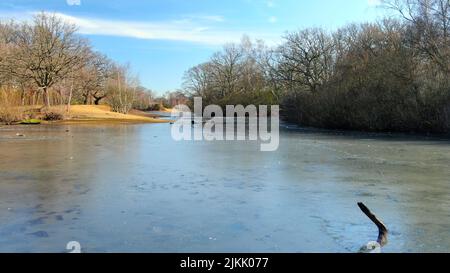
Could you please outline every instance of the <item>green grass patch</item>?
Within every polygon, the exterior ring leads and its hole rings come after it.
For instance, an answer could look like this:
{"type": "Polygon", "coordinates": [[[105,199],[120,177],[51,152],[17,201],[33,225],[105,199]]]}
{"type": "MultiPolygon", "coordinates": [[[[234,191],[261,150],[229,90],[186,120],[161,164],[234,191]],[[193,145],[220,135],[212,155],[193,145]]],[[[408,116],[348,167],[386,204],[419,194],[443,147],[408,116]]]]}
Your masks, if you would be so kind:
{"type": "Polygon", "coordinates": [[[37,119],[26,119],[28,120],[24,120],[20,122],[19,123],[19,124],[26,125],[37,125],[42,123],[42,121],[37,119]]]}

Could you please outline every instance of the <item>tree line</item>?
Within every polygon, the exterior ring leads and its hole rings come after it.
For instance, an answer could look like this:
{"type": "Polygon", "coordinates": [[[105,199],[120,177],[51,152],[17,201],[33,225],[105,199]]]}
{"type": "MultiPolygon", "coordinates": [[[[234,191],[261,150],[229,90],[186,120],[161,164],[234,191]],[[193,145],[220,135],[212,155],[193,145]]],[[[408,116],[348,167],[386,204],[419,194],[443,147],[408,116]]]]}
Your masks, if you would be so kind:
{"type": "Polygon", "coordinates": [[[22,114],[16,107],[30,105],[43,105],[43,109],[47,109],[52,105],[67,105],[68,111],[71,104],[95,104],[108,103],[114,112],[127,113],[133,108],[146,109],[152,104],[152,92],[141,86],[137,77],[132,74],[129,66],[116,63],[101,53],[94,50],[87,40],[76,34],[77,27],[62,20],[55,15],[45,13],[41,13],[33,17],[33,22],[0,22],[0,103],[2,110],[0,114],[0,119],[10,120],[19,119],[22,114]],[[16,110],[16,114],[7,111],[8,107],[16,110]]]}
{"type": "Polygon", "coordinates": [[[374,23],[352,24],[331,32],[318,28],[305,29],[285,35],[280,46],[267,48],[261,40],[254,43],[245,36],[240,44],[228,44],[222,51],[215,53],[209,61],[192,68],[185,73],[184,90],[190,97],[201,96],[206,103],[224,106],[228,104],[280,104],[283,117],[287,120],[301,125],[335,129],[346,129],[376,131],[425,132],[450,132],[450,0],[391,0],[383,2],[384,7],[392,12],[392,16],[381,19],[374,23]]]}

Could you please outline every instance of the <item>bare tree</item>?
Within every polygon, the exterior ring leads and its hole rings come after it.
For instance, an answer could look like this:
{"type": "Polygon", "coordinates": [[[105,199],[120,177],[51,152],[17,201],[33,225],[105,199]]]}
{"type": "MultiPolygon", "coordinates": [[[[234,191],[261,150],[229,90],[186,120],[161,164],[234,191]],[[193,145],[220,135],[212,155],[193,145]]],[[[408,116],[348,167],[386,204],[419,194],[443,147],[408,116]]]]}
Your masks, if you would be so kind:
{"type": "Polygon", "coordinates": [[[184,80],[183,84],[186,91],[189,95],[194,96],[200,96],[209,101],[210,101],[212,95],[211,93],[213,84],[211,63],[203,63],[192,68],[187,71],[184,76],[184,80]]]}
{"type": "Polygon", "coordinates": [[[206,104],[212,103],[224,106],[228,104],[257,104],[265,101],[267,105],[275,97],[273,91],[267,83],[267,74],[264,66],[265,62],[262,58],[266,56],[265,51],[266,49],[260,41],[256,45],[245,35],[240,44],[229,44],[224,47],[222,51],[216,52],[208,62],[199,65],[192,68],[186,72],[184,80],[184,85],[186,92],[192,96],[201,96],[204,100],[206,104]]]}
{"type": "Polygon", "coordinates": [[[136,92],[139,86],[139,81],[136,77],[131,74],[129,66],[115,66],[113,69],[113,77],[109,79],[107,86],[108,96],[108,103],[111,107],[113,111],[126,114],[131,110],[135,101],[136,97],[136,92]]]}
{"type": "Polygon", "coordinates": [[[7,72],[10,75],[20,79],[31,79],[43,93],[45,106],[50,106],[50,101],[49,90],[54,84],[63,79],[73,71],[79,69],[84,63],[88,55],[88,47],[87,42],[76,35],[76,27],[63,21],[55,15],[49,15],[44,13],[35,16],[33,24],[22,23],[20,27],[16,32],[16,37],[14,43],[14,48],[6,58],[7,60],[2,70],[7,72]]]}
{"type": "Polygon", "coordinates": [[[418,49],[420,53],[429,58],[438,65],[446,76],[450,73],[450,1],[446,0],[385,0],[383,2],[386,7],[395,11],[405,20],[409,23],[409,41],[418,49]]]}
{"type": "Polygon", "coordinates": [[[102,54],[95,52],[90,52],[88,60],[83,67],[74,73],[75,81],[76,81],[75,88],[77,97],[81,100],[83,104],[93,104],[98,105],[102,99],[107,98],[107,92],[106,87],[108,79],[113,77],[113,69],[114,65],[112,61],[102,54]]]}
{"type": "Polygon", "coordinates": [[[277,66],[279,80],[298,84],[302,86],[306,86],[314,94],[320,86],[330,79],[333,71],[333,57],[334,45],[332,39],[323,31],[319,29],[308,29],[306,30],[289,34],[285,37],[286,43],[279,47],[277,51],[278,55],[277,66]]]}
{"type": "Polygon", "coordinates": [[[240,63],[243,57],[243,53],[236,44],[230,44],[225,46],[223,52],[218,52],[211,58],[210,65],[212,69],[211,72],[215,79],[214,85],[217,90],[221,98],[225,98],[233,94],[238,91],[238,84],[239,78],[242,72],[242,67],[240,63]]]}

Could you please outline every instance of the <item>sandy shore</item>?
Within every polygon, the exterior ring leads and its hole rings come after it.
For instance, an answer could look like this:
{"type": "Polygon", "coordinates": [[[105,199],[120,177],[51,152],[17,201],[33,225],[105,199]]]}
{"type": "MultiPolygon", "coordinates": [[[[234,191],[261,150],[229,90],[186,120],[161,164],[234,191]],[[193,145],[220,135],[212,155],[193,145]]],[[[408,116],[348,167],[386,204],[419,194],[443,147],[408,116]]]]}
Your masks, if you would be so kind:
{"type": "MultiPolygon", "coordinates": [[[[40,121],[41,124],[65,124],[88,123],[167,123],[172,121],[165,119],[161,119],[161,116],[154,114],[137,110],[132,110],[127,114],[112,112],[110,107],[106,105],[71,105],[69,114],[67,111],[67,106],[60,105],[50,107],[50,111],[57,113],[62,113],[64,116],[64,120],[56,121],[45,121],[41,120],[41,110],[42,106],[29,106],[21,107],[21,112],[33,113],[34,117],[32,120],[40,121]]],[[[15,122],[14,124],[19,124],[19,122],[15,122]]]]}
{"type": "Polygon", "coordinates": [[[103,105],[74,105],[70,107],[70,112],[66,120],[58,121],[58,123],[65,123],[63,124],[72,123],[94,122],[119,123],[165,123],[170,122],[166,120],[158,119],[159,116],[136,110],[132,110],[129,114],[124,114],[112,112],[109,106],[103,105]]]}

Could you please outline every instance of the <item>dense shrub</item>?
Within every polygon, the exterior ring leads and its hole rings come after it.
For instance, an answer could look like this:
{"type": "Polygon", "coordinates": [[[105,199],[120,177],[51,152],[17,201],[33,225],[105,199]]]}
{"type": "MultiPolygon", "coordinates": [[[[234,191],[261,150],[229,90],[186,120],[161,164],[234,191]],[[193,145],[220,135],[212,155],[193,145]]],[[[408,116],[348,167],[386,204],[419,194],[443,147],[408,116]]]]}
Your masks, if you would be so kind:
{"type": "Polygon", "coordinates": [[[42,114],[42,118],[40,119],[47,121],[55,121],[64,120],[65,116],[63,112],[64,111],[52,110],[44,110],[42,114]]]}
{"type": "Polygon", "coordinates": [[[217,104],[223,107],[227,104],[281,104],[282,116],[287,120],[301,125],[326,128],[377,131],[426,132],[450,133],[450,27],[450,2],[446,0],[425,1],[413,0],[385,0],[384,4],[402,16],[383,19],[375,23],[353,24],[330,33],[322,29],[306,29],[286,34],[280,46],[270,49],[260,45],[256,46],[244,39],[240,45],[228,45],[205,63],[192,68],[186,74],[185,89],[193,96],[201,96],[205,105],[217,104]]]}
{"type": "Polygon", "coordinates": [[[155,104],[151,105],[145,110],[150,111],[159,111],[163,110],[163,106],[160,104],[155,104]]]}

